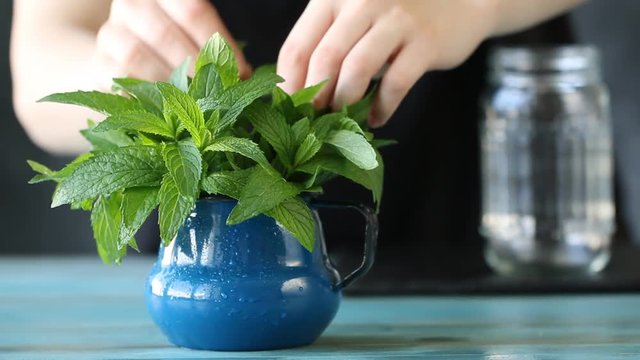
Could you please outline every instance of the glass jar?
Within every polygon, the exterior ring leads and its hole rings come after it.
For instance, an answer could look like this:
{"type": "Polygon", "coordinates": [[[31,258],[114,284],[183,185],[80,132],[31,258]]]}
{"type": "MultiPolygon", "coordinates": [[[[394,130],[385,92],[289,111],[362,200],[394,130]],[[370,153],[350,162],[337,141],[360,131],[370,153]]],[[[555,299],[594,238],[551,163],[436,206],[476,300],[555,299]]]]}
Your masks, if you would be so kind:
{"type": "Polygon", "coordinates": [[[608,92],[600,77],[598,51],[593,46],[569,46],[534,48],[496,48],[490,59],[490,82],[483,103],[484,119],[480,128],[482,184],[482,205],[481,232],[486,238],[485,259],[495,271],[505,274],[581,274],[598,272],[606,266],[610,256],[610,244],[615,225],[612,191],[612,147],[608,92]]]}

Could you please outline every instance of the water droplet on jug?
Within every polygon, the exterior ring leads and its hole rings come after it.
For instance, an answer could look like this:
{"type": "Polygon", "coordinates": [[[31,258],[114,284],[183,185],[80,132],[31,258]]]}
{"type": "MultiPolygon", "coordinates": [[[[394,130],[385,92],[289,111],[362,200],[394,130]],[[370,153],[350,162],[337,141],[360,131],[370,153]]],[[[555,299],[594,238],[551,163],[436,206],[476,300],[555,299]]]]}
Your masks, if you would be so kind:
{"type": "Polygon", "coordinates": [[[227,299],[228,297],[226,294],[221,292],[220,295],[222,299],[227,299]]]}
{"type": "Polygon", "coordinates": [[[298,289],[301,293],[304,289],[301,285],[299,288],[298,286],[298,289]]]}

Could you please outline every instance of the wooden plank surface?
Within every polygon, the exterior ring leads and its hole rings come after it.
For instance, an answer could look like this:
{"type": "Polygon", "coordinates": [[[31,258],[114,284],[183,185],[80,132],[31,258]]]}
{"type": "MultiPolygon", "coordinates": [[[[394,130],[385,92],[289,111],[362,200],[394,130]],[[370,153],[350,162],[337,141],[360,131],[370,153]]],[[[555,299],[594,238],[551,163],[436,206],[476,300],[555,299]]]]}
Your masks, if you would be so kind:
{"type": "Polygon", "coordinates": [[[0,359],[199,359],[204,358],[339,359],[400,358],[443,359],[640,359],[640,295],[432,297],[402,297],[346,298],[334,322],[319,341],[310,347],[280,351],[245,353],[194,351],[172,347],[152,323],[146,312],[142,294],[144,277],[151,265],[151,259],[127,259],[122,267],[106,267],[94,258],[0,258],[0,359]]]}

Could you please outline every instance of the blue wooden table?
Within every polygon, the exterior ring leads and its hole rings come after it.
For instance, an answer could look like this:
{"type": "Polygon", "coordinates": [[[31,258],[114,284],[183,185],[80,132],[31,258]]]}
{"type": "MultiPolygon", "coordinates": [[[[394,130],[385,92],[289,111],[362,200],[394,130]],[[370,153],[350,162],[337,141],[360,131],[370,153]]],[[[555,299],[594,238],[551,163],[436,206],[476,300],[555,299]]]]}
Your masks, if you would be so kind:
{"type": "Polygon", "coordinates": [[[94,258],[0,258],[0,359],[181,359],[226,358],[318,359],[333,358],[365,359],[372,358],[471,359],[640,359],[640,295],[543,296],[425,297],[398,297],[346,298],[335,320],[319,341],[311,346],[292,350],[246,353],[227,353],[186,350],[170,346],[147,315],[142,294],[144,278],[152,259],[128,258],[121,267],[106,267],[94,258]]]}

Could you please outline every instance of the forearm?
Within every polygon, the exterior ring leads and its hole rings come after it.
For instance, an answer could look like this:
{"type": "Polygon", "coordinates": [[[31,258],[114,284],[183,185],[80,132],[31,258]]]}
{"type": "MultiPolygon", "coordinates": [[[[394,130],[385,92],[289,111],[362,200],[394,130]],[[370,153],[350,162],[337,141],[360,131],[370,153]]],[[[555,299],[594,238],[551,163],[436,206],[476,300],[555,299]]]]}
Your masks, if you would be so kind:
{"type": "Polygon", "coordinates": [[[77,20],[51,15],[54,20],[46,21],[48,2],[16,1],[11,44],[11,62],[13,81],[13,92],[14,108],[19,120],[34,143],[50,152],[69,154],[81,152],[88,149],[88,144],[80,135],[78,130],[86,127],[87,118],[98,118],[99,114],[77,107],[45,103],[36,103],[38,99],[55,92],[74,91],[79,89],[88,90],[96,87],[95,73],[92,69],[92,61],[95,45],[95,28],[89,24],[84,23],[85,19],[77,20]],[[40,20],[44,22],[37,27],[33,23],[40,20]]]}
{"type": "Polygon", "coordinates": [[[489,0],[494,3],[492,5],[493,28],[491,36],[498,36],[522,30],[537,24],[562,13],[584,2],[586,0],[489,0]]]}

